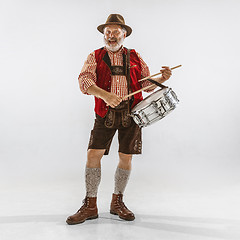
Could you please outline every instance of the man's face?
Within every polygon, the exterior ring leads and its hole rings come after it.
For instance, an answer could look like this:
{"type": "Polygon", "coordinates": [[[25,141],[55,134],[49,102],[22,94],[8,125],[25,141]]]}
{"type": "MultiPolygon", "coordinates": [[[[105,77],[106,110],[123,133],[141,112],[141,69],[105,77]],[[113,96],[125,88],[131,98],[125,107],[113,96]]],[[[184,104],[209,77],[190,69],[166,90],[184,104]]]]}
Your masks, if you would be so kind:
{"type": "Polygon", "coordinates": [[[104,32],[104,39],[107,49],[108,49],[114,52],[119,50],[126,36],[126,33],[124,33],[122,28],[120,26],[116,25],[109,25],[105,27],[104,32]]]}

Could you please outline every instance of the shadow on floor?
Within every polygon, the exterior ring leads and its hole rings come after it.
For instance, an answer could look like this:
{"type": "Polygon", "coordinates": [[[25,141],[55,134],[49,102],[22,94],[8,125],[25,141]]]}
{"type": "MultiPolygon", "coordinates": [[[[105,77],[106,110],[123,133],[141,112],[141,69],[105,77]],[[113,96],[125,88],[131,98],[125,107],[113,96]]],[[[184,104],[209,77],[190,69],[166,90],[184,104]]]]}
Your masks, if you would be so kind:
{"type": "Polygon", "coordinates": [[[32,215],[12,216],[0,216],[0,224],[4,224],[25,223],[34,222],[38,223],[50,222],[54,223],[58,225],[63,225],[77,231],[81,229],[80,227],[92,225],[111,224],[117,225],[119,224],[124,225],[128,227],[139,228],[153,229],[154,230],[195,235],[206,237],[212,237],[216,238],[234,240],[232,239],[240,240],[240,232],[239,228],[240,224],[240,220],[229,219],[211,218],[189,217],[171,216],[146,215],[142,214],[136,215],[135,221],[130,222],[117,218],[119,217],[106,212],[103,213],[99,213],[99,218],[91,221],[86,221],[85,223],[72,226],[68,226],[65,222],[67,215],[32,215]]]}

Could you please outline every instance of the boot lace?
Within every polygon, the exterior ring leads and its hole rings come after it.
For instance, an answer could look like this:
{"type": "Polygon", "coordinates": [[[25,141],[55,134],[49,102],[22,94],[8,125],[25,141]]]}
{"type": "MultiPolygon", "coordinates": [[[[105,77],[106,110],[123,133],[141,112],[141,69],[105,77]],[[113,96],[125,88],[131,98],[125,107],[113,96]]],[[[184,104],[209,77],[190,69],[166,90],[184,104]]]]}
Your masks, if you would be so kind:
{"type": "Polygon", "coordinates": [[[117,200],[118,205],[119,205],[123,208],[127,209],[128,211],[128,209],[122,200],[122,198],[119,194],[117,198],[117,200]]]}
{"type": "Polygon", "coordinates": [[[83,199],[81,208],[76,212],[78,212],[83,211],[88,205],[89,201],[86,197],[85,199],[83,199]]]}

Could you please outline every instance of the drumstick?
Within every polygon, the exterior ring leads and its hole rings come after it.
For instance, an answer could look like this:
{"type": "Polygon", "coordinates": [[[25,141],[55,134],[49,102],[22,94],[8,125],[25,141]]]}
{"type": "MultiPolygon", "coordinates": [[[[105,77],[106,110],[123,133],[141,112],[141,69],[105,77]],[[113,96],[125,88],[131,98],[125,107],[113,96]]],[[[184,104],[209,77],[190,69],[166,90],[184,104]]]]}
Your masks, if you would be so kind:
{"type": "MultiPolygon", "coordinates": [[[[157,73],[153,75],[146,77],[138,81],[139,82],[146,80],[149,78],[162,74],[160,71],[159,73],[157,73]]],[[[182,66],[183,65],[180,65],[170,68],[172,70],[182,66]]]]}
{"type": "MultiPolygon", "coordinates": [[[[150,85],[145,87],[130,94],[123,97],[123,100],[128,98],[129,97],[134,95],[142,91],[146,90],[151,87],[155,85],[156,84],[152,84],[150,85]]],[[[156,76],[163,73],[159,72],[159,73],[146,77],[138,81],[139,82],[144,80],[148,80],[146,79],[156,76]]],[[[176,68],[180,67],[183,65],[180,65],[170,68],[172,70],[176,68]]]]}
{"type": "Polygon", "coordinates": [[[136,94],[149,88],[155,85],[156,84],[152,84],[148,86],[134,92],[130,94],[123,97],[123,100],[127,99],[127,98],[136,94]]]}

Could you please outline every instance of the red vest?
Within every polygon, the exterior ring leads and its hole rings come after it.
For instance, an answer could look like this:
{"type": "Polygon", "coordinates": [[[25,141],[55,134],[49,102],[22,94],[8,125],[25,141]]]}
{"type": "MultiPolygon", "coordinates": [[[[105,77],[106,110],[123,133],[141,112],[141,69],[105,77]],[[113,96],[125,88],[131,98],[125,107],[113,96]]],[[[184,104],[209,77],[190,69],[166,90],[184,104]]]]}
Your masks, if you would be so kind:
{"type": "MultiPolygon", "coordinates": [[[[110,60],[107,54],[107,52],[104,48],[100,48],[102,49],[95,50],[95,56],[97,64],[96,72],[97,76],[97,80],[96,85],[101,88],[109,92],[111,91],[111,72],[110,68],[111,64],[110,60]]],[[[140,61],[134,49],[133,51],[133,48],[130,52],[130,66],[137,65],[131,68],[130,69],[130,73],[131,81],[130,85],[132,92],[134,92],[140,89],[141,89],[141,87],[138,81],[141,77],[141,66],[140,61]]],[[[102,99],[95,97],[95,111],[99,116],[103,117],[105,116],[107,112],[109,107],[107,107],[105,102],[102,99]]],[[[132,108],[143,99],[142,94],[141,92],[134,95],[134,100],[132,106],[132,108]]],[[[124,48],[124,54],[127,54],[127,50],[128,49],[124,48]]]]}

